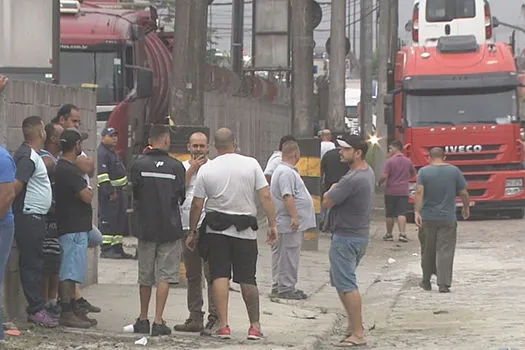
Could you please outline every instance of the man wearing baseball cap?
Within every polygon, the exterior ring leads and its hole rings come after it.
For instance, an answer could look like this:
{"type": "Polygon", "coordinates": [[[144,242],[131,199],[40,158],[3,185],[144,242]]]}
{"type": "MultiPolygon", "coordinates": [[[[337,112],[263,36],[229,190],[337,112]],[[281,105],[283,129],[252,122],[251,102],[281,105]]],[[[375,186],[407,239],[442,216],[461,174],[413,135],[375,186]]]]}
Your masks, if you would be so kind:
{"type": "Polygon", "coordinates": [[[87,265],[88,232],[92,229],[92,208],[91,204],[93,192],[87,183],[80,168],[76,164],[77,158],[82,152],[82,136],[78,130],[71,128],[63,131],[60,137],[62,152],[61,158],[58,160],[55,172],[55,190],[57,231],[63,252],[59,273],[61,309],[60,324],[68,327],[89,328],[97,322],[86,317],[85,310],[75,306],[75,284],[80,284],[84,282],[87,265]]]}
{"type": "Polygon", "coordinates": [[[373,197],[375,186],[375,174],[365,159],[368,148],[367,142],[359,136],[347,136],[336,139],[337,143],[340,148],[341,161],[349,164],[350,170],[324,194],[323,205],[330,210],[328,221],[329,231],[333,233],[332,242],[329,254],[331,278],[332,284],[336,289],[345,308],[348,312],[348,332],[346,338],[336,346],[358,346],[366,344],[364,333],[361,310],[361,299],[357,284],[356,273],[357,266],[364,255],[368,244],[373,197]]]}
{"type": "Polygon", "coordinates": [[[109,127],[102,130],[102,141],[98,148],[97,154],[98,172],[97,178],[98,182],[99,220],[99,227],[103,235],[102,258],[119,259],[131,259],[133,256],[124,252],[123,247],[123,236],[126,227],[127,193],[125,189],[128,183],[126,168],[115,151],[115,147],[118,141],[118,133],[116,129],[109,127]]]}

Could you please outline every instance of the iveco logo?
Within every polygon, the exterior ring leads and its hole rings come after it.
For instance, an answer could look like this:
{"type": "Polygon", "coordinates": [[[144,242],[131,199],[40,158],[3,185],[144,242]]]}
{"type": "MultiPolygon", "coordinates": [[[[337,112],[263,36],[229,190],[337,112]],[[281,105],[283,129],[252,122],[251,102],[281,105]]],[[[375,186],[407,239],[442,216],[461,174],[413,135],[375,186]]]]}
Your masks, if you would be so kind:
{"type": "Polygon", "coordinates": [[[445,146],[445,152],[448,153],[466,153],[481,152],[483,149],[482,145],[458,145],[454,146],[445,146]]]}

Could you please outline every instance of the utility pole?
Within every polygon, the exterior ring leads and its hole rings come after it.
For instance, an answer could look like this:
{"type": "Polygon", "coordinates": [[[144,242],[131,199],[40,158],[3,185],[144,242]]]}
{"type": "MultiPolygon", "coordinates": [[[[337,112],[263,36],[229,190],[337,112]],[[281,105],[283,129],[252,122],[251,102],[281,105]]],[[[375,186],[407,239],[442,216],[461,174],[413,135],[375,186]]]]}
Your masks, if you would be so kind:
{"type": "Polygon", "coordinates": [[[330,104],[328,123],[329,128],[336,132],[344,132],[345,100],[345,62],[346,50],[345,25],[346,1],[339,1],[333,1],[331,5],[331,22],[330,51],[329,56],[330,60],[329,71],[329,78],[330,82],[329,89],[329,98],[330,104]]]}
{"type": "Polygon", "coordinates": [[[387,126],[385,122],[385,115],[384,111],[385,107],[384,102],[384,96],[389,91],[388,86],[388,63],[390,59],[390,8],[392,1],[390,0],[379,0],[380,11],[378,37],[378,95],[376,110],[377,119],[376,124],[376,129],[377,135],[381,138],[380,143],[381,152],[375,153],[375,159],[374,170],[376,174],[382,174],[387,151],[387,126]]]}
{"type": "Polygon", "coordinates": [[[373,111],[372,90],[373,49],[373,15],[374,11],[373,0],[361,0],[360,23],[360,48],[361,70],[361,129],[361,136],[366,138],[372,133],[372,115],[373,111]]]}
{"type": "Polygon", "coordinates": [[[353,19],[351,23],[352,23],[352,31],[353,35],[352,42],[352,51],[354,54],[354,56],[357,56],[357,44],[356,37],[357,39],[356,33],[357,13],[357,2],[360,0],[352,0],[353,2],[352,16],[353,19]]]}
{"type": "Polygon", "coordinates": [[[231,43],[232,65],[232,70],[240,76],[242,75],[243,65],[243,45],[244,23],[244,0],[233,0],[232,19],[232,30],[231,43]]]}
{"type": "Polygon", "coordinates": [[[303,0],[292,0],[291,5],[292,13],[291,17],[292,25],[292,88],[293,100],[292,104],[293,122],[293,134],[297,137],[312,137],[313,129],[313,110],[312,106],[313,98],[313,43],[312,2],[303,0]]]}
{"type": "Polygon", "coordinates": [[[204,125],[204,90],[205,80],[204,72],[207,38],[207,0],[193,0],[191,1],[175,1],[175,42],[172,55],[173,59],[173,77],[171,103],[171,116],[177,125],[204,125]]]}

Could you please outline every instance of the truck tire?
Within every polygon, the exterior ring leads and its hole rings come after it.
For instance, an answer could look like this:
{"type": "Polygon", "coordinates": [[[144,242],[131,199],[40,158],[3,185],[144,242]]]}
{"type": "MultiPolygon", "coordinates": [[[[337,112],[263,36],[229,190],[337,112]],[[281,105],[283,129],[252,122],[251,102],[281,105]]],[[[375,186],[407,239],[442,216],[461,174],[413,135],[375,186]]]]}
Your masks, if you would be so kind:
{"type": "Polygon", "coordinates": [[[509,215],[511,219],[523,219],[525,215],[525,209],[514,209],[516,210],[511,210],[509,211],[509,215]]]}

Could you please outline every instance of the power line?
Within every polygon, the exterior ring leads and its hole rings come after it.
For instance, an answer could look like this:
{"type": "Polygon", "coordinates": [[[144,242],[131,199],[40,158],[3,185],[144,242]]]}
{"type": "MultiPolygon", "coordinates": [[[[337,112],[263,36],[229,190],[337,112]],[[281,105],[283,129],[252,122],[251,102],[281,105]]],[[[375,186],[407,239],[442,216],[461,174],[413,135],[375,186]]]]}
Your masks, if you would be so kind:
{"type": "MultiPolygon", "coordinates": [[[[347,27],[360,22],[364,19],[371,15],[376,11],[379,9],[379,2],[373,9],[363,16],[362,16],[356,20],[349,23],[344,26],[347,27]]],[[[330,32],[330,29],[315,29],[315,31],[320,32],[330,32]]]]}

